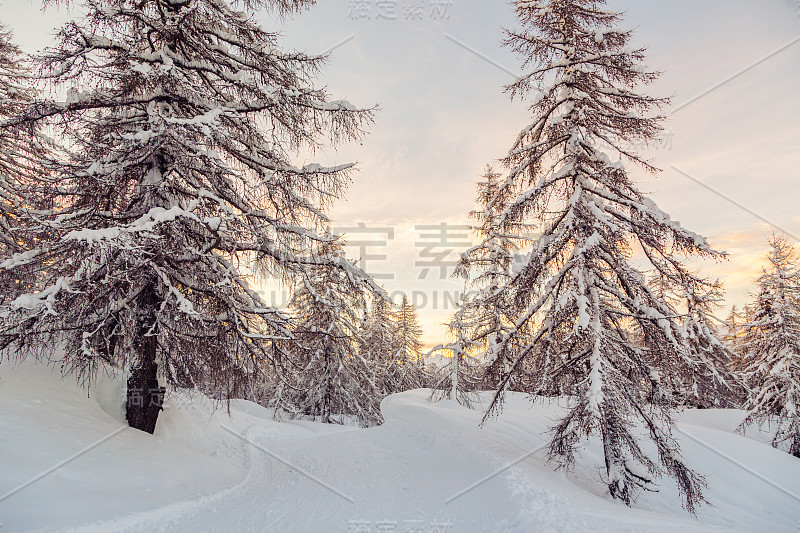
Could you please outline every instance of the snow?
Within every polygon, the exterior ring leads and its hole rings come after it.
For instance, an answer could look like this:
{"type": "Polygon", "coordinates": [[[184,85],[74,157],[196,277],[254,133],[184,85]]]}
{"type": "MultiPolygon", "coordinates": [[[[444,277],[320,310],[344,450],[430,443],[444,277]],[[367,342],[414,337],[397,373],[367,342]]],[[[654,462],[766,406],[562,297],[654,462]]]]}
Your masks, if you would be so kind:
{"type": "Polygon", "coordinates": [[[75,240],[84,241],[90,243],[102,241],[106,240],[111,241],[119,238],[122,232],[122,228],[118,227],[110,227],[112,228],[92,229],[74,230],[70,232],[63,237],[63,240],[75,240]]]}
{"type": "Polygon", "coordinates": [[[599,44],[603,43],[605,39],[604,32],[600,31],[596,31],[594,34],[594,39],[597,44],[599,44]]]}
{"type": "Polygon", "coordinates": [[[0,263],[0,269],[5,269],[9,270],[32,262],[38,255],[41,251],[38,249],[32,249],[23,252],[17,253],[8,259],[0,263]]]}
{"type": "MultiPolygon", "coordinates": [[[[140,142],[144,144],[148,142],[158,134],[150,130],[141,130],[131,135],[124,134],[120,137],[127,140],[135,140],[140,142]]],[[[94,172],[90,169],[87,173],[91,174],[94,172]]]]}
{"type": "Polygon", "coordinates": [[[55,298],[61,290],[70,290],[68,281],[62,277],[57,279],[54,285],[49,286],[37,293],[19,295],[16,299],[9,303],[10,309],[29,309],[34,310],[44,306],[47,308],[47,313],[53,315],[57,314],[53,307],[55,298]]]}
{"type": "Polygon", "coordinates": [[[30,361],[17,366],[5,362],[0,365],[0,518],[3,533],[23,531],[62,532],[228,532],[393,531],[397,531],[498,532],[681,532],[747,531],[796,532],[800,515],[800,461],[769,446],[771,435],[752,429],[744,436],[733,432],[745,413],[733,410],[689,410],[679,417],[678,437],[688,463],[707,475],[710,506],[702,507],[696,520],[681,510],[677,489],[669,480],[658,480],[660,493],[645,493],[632,509],[608,498],[597,474],[603,456],[600,442],[594,439],[582,450],[573,473],[555,472],[544,456],[547,426],[564,410],[557,402],[533,405],[524,396],[509,394],[503,415],[479,430],[481,412],[469,410],[452,401],[429,403],[427,389],[387,397],[381,405],[386,424],[367,430],[308,422],[274,422],[270,411],[245,400],[231,402],[230,416],[198,395],[170,394],[153,437],[124,427],[122,409],[124,376],[102,376],[87,396],[74,382],[30,361]],[[18,491],[17,487],[111,434],[108,439],[18,491]]]}
{"type": "Polygon", "coordinates": [[[600,353],[600,343],[599,338],[595,343],[592,354],[590,358],[590,362],[591,368],[589,376],[589,381],[590,385],[587,393],[587,397],[590,411],[597,417],[601,417],[601,406],[604,400],[602,372],[602,361],[600,353]]]}
{"type": "Polygon", "coordinates": [[[203,222],[211,229],[215,231],[219,229],[222,223],[222,217],[206,217],[203,222]]]}
{"type": "Polygon", "coordinates": [[[317,107],[321,110],[328,111],[357,111],[358,108],[346,100],[333,100],[335,101],[324,102],[320,102],[316,103],[317,107]]]}
{"type": "Polygon", "coordinates": [[[149,74],[152,70],[151,66],[145,63],[137,63],[130,69],[133,71],[145,75],[149,74]]]}
{"type": "Polygon", "coordinates": [[[144,215],[127,226],[111,227],[107,228],[74,230],[69,232],[62,239],[66,241],[73,240],[83,241],[91,243],[117,239],[123,234],[140,232],[145,233],[153,231],[159,224],[176,221],[180,216],[195,221],[200,221],[192,211],[199,203],[195,200],[185,210],[179,206],[173,206],[168,209],[161,207],[153,207],[144,215]]]}
{"type": "Polygon", "coordinates": [[[585,330],[590,325],[591,317],[588,311],[588,298],[583,294],[575,293],[574,298],[576,302],[578,310],[578,319],[575,326],[577,330],[585,330]]]}
{"type": "Polygon", "coordinates": [[[90,93],[76,89],[73,87],[68,89],[65,102],[67,105],[72,104],[81,103],[85,101],[90,97],[90,93]]]}

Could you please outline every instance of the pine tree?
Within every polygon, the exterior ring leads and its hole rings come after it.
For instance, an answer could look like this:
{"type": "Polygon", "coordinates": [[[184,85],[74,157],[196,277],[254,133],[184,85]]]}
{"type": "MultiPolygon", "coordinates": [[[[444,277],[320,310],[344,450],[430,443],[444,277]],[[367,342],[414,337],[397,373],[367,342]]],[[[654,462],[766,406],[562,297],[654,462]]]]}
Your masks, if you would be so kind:
{"type": "Polygon", "coordinates": [[[447,327],[453,340],[445,345],[440,345],[434,348],[430,353],[438,353],[449,352],[449,363],[438,370],[433,380],[431,398],[432,402],[444,399],[456,400],[459,404],[472,409],[480,399],[476,392],[484,378],[484,367],[472,355],[481,345],[474,340],[476,327],[475,317],[479,315],[480,309],[473,300],[463,294],[459,306],[447,327]]]}
{"type": "Polygon", "coordinates": [[[743,376],[751,390],[746,406],[748,413],[740,428],[743,432],[751,424],[777,423],[777,428],[772,443],[774,447],[786,450],[792,455],[800,458],[800,264],[793,246],[782,237],[774,236],[770,241],[771,250],[768,256],[768,266],[757,280],[758,293],[743,326],[739,344],[744,364],[743,376]]]}
{"type": "Polygon", "coordinates": [[[506,305],[500,300],[501,288],[509,281],[518,243],[524,240],[522,234],[528,228],[524,225],[513,227],[501,227],[501,216],[514,195],[513,182],[500,180],[502,175],[487,166],[482,180],[478,182],[477,209],[469,214],[478,223],[473,229],[481,240],[479,244],[465,252],[456,267],[455,275],[467,278],[475,271],[479,273],[470,285],[479,291],[461,311],[461,319],[456,318],[452,323],[451,334],[457,338],[463,337],[463,321],[466,308],[472,309],[470,344],[481,353],[477,356],[485,360],[487,385],[495,387],[507,372],[508,366],[513,357],[506,348],[504,354],[497,351],[502,345],[501,340],[508,326],[515,321],[505,313],[506,305]]]}
{"type": "MultiPolygon", "coordinates": [[[[43,189],[43,202],[58,206],[28,219],[26,225],[48,231],[50,238],[23,252],[28,262],[16,261],[11,274],[40,279],[38,291],[16,298],[6,309],[0,336],[0,348],[55,356],[57,346],[65,348],[61,368],[89,380],[103,363],[131,370],[126,408],[129,425],[153,432],[166,387],[200,387],[228,398],[240,396],[269,368],[282,368],[284,341],[292,336],[287,317],[264,303],[248,283],[264,273],[289,282],[302,278],[320,259],[311,253],[328,242],[323,233],[329,224],[323,209],[342,192],[351,166],[292,165],[293,153],[316,148],[326,135],[334,144],[359,138],[373,113],[330,98],[312,83],[325,58],[279,49],[276,34],[261,29],[248,15],[234,10],[223,0],[99,0],[88,4],[84,20],[68,23],[59,31],[60,46],[39,58],[39,67],[54,85],[68,89],[66,102],[39,101],[17,116],[17,123],[37,122],[51,128],[73,152],[57,169],[57,181],[43,189]]],[[[246,1],[245,7],[273,7],[286,13],[312,3],[304,0],[246,1]]],[[[344,259],[330,260],[353,276],[356,270],[344,259]]]]}
{"type": "MultiPolygon", "coordinates": [[[[742,313],[735,304],[733,305],[725,321],[725,333],[722,337],[723,341],[727,342],[733,346],[736,346],[737,340],[742,329],[743,317],[742,313]]],[[[737,350],[732,348],[731,351],[735,353],[737,350]]]]}
{"type": "Polygon", "coordinates": [[[688,365],[684,374],[677,376],[676,388],[682,392],[681,405],[699,408],[734,408],[739,406],[743,392],[742,385],[734,373],[735,355],[723,341],[718,329],[712,320],[714,309],[721,306],[722,299],[722,289],[719,282],[712,282],[702,293],[698,292],[684,295],[687,307],[687,311],[680,321],[683,336],[687,341],[692,357],[687,360],[688,365]]]}
{"type": "Polygon", "coordinates": [[[387,380],[391,374],[390,370],[394,364],[394,359],[396,343],[395,328],[392,315],[392,302],[383,297],[379,296],[374,298],[371,307],[366,315],[362,329],[359,352],[362,357],[367,360],[375,371],[377,376],[380,393],[382,397],[392,393],[392,384],[387,380]]]}
{"type": "MultiPolygon", "coordinates": [[[[673,391],[672,398],[676,407],[706,408],[732,408],[738,406],[742,392],[741,385],[733,372],[734,355],[726,344],[719,338],[713,311],[722,304],[722,287],[718,281],[711,282],[705,287],[697,287],[682,294],[673,290],[674,284],[671,279],[656,275],[649,280],[649,285],[656,299],[667,305],[673,314],[678,317],[682,335],[694,357],[687,359],[687,366],[680,372],[672,372],[661,377],[661,389],[673,391]],[[680,307],[685,307],[687,312],[681,314],[680,307]]],[[[645,339],[637,336],[641,344],[645,344],[645,339]]],[[[656,353],[651,353],[657,359],[661,356],[656,353]]]]}
{"type": "Polygon", "coordinates": [[[385,381],[387,393],[390,394],[423,387],[427,381],[427,375],[423,367],[423,358],[420,351],[422,346],[420,339],[423,330],[419,325],[416,310],[404,294],[400,306],[393,311],[392,318],[395,327],[394,331],[393,352],[386,371],[385,381]]]}
{"type": "MultiPolygon", "coordinates": [[[[295,319],[294,337],[291,343],[294,370],[289,370],[289,382],[277,407],[287,410],[294,416],[310,416],[324,423],[342,422],[342,415],[354,417],[362,426],[367,427],[382,422],[379,406],[382,397],[376,381],[375,369],[368,359],[358,352],[361,318],[366,307],[365,292],[359,281],[322,260],[320,265],[312,268],[291,298],[289,308],[295,319]]],[[[321,248],[319,253],[320,259],[328,256],[343,257],[342,243],[335,242],[321,248]]]]}
{"type": "Polygon", "coordinates": [[[422,334],[422,329],[419,324],[416,310],[413,304],[409,301],[407,296],[403,295],[400,305],[395,312],[396,333],[397,345],[396,354],[399,359],[417,366],[422,369],[421,344],[420,338],[422,334]]]}
{"type": "MultiPolygon", "coordinates": [[[[725,321],[725,333],[722,338],[728,349],[733,355],[733,360],[731,368],[737,377],[742,375],[746,365],[742,355],[741,345],[744,334],[745,317],[751,316],[751,310],[749,305],[745,305],[741,312],[735,304],[731,309],[725,321]]],[[[746,388],[746,383],[742,383],[743,387],[746,388]]]]}
{"type": "Polygon", "coordinates": [[[611,496],[630,505],[641,490],[651,489],[654,478],[666,474],[675,479],[690,513],[703,501],[704,479],[683,463],[678,443],[671,434],[673,393],[667,378],[672,375],[691,376],[704,361],[698,347],[713,343],[709,328],[683,327],[699,310],[693,295],[706,294],[714,284],[691,273],[680,261],[678,255],[723,256],[709,247],[705,239],[681,227],[636,188],[623,162],[635,164],[647,171],[658,171],[629,148],[652,141],[661,129],[660,118],[649,114],[667,101],[640,94],[635,89],[656,79],[657,75],[641,67],[645,51],[628,47],[632,33],[618,28],[622,15],[606,10],[601,0],[515,1],[516,12],[525,29],[508,32],[507,45],[522,56],[531,70],[509,88],[513,96],[523,97],[534,89],[539,93],[531,105],[534,120],[521,131],[503,162],[516,196],[506,204],[498,225],[501,234],[513,235],[513,229],[535,220],[542,234],[496,297],[512,320],[498,346],[499,351],[518,345],[509,373],[502,379],[486,416],[498,413],[505,386],[522,372],[528,373],[522,381],[534,395],[557,390],[570,397],[569,409],[553,429],[548,455],[564,468],[572,466],[579,443],[592,435],[600,435],[604,453],[605,481],[611,496]],[[669,292],[685,302],[681,312],[657,296],[630,257],[637,249],[669,292]],[[639,435],[639,423],[656,449],[657,459],[644,452],[639,435]],[[622,159],[614,161],[603,151],[608,149],[622,159]]]}

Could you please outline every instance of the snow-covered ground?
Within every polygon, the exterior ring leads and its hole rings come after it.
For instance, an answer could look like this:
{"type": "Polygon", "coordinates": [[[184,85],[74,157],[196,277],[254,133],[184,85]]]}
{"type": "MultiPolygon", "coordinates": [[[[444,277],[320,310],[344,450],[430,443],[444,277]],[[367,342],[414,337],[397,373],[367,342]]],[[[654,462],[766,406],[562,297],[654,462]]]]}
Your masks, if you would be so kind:
{"type": "Polygon", "coordinates": [[[538,447],[546,441],[545,431],[558,411],[557,405],[532,405],[524,396],[510,396],[503,415],[479,430],[480,414],[450,402],[428,403],[425,390],[388,397],[381,406],[387,423],[367,430],[305,422],[274,422],[269,411],[247,401],[232,402],[229,416],[224,408],[215,411],[204,398],[171,397],[153,437],[123,426],[121,382],[103,377],[88,396],[72,380],[30,363],[15,367],[3,362],[0,371],[0,531],[159,532],[464,532],[729,531],[798,532],[800,523],[800,461],[770,447],[767,434],[753,432],[744,437],[732,432],[743,416],[740,411],[688,411],[681,416],[679,437],[688,463],[707,475],[710,506],[702,507],[696,520],[682,510],[675,486],[663,479],[659,493],[643,495],[632,510],[606,496],[600,479],[598,447],[591,442],[572,473],[555,472],[538,447]]]}

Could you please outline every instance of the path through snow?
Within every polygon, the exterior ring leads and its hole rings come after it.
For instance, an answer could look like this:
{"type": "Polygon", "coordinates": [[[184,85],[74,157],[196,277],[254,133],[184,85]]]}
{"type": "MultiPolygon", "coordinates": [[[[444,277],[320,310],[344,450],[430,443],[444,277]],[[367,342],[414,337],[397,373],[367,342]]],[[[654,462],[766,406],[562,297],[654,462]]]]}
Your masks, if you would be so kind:
{"type": "MultiPolygon", "coordinates": [[[[153,532],[417,532],[612,532],[798,531],[800,501],[787,493],[800,493],[800,462],[764,444],[765,435],[746,438],[730,432],[742,415],[737,411],[687,411],[681,427],[692,436],[763,473],[774,485],[769,485],[693,439],[681,438],[689,462],[708,475],[712,507],[703,508],[697,521],[681,510],[676,488],[664,480],[661,493],[644,495],[632,510],[606,497],[597,469],[599,450],[594,443],[587,446],[575,471],[565,475],[544,462],[544,451],[529,453],[545,442],[545,431],[558,406],[531,406],[524,397],[510,397],[504,415],[479,430],[480,414],[450,402],[428,403],[425,390],[388,397],[382,404],[386,424],[366,430],[304,422],[274,423],[268,411],[247,401],[232,402],[230,418],[223,408],[215,412],[204,398],[173,400],[162,416],[155,438],[128,429],[39,481],[0,501],[0,531],[153,532]],[[514,466],[490,476],[516,460],[514,466]]],[[[114,380],[102,380],[88,400],[69,380],[60,380],[45,369],[27,364],[12,370],[5,364],[0,367],[0,444],[3,494],[119,426],[121,391],[114,380]]]]}

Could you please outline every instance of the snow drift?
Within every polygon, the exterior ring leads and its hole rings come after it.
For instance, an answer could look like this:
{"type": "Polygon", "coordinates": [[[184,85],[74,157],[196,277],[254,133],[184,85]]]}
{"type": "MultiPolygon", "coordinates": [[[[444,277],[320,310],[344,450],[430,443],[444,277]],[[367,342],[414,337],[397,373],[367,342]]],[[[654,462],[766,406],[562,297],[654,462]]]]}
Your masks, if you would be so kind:
{"type": "Polygon", "coordinates": [[[524,396],[510,395],[503,415],[479,429],[480,411],[471,411],[449,401],[430,403],[425,389],[392,396],[380,405],[386,421],[381,427],[362,429],[302,421],[275,423],[271,412],[251,402],[233,401],[229,413],[200,395],[171,395],[153,436],[123,426],[123,381],[105,376],[86,394],[73,381],[34,363],[0,365],[0,519],[2,531],[81,532],[242,532],[369,531],[460,532],[745,531],[796,532],[800,523],[800,461],[769,446],[770,434],[753,430],[746,437],[733,432],[745,413],[733,410],[686,411],[679,419],[678,437],[688,464],[707,476],[709,505],[700,509],[696,520],[681,509],[679,494],[669,480],[660,480],[659,493],[647,493],[630,509],[608,497],[600,480],[602,449],[598,442],[589,442],[573,472],[553,471],[540,447],[548,441],[546,430],[562,409],[556,403],[532,405],[524,396]]]}

